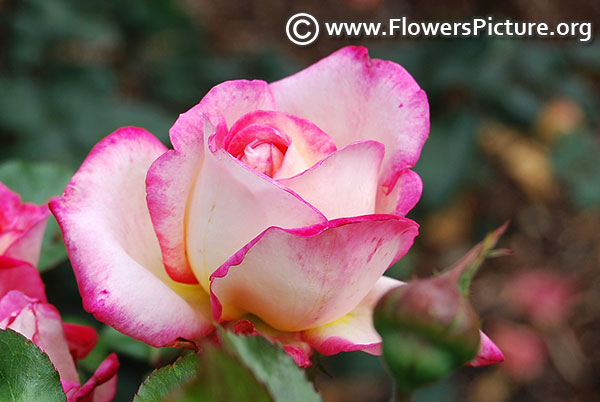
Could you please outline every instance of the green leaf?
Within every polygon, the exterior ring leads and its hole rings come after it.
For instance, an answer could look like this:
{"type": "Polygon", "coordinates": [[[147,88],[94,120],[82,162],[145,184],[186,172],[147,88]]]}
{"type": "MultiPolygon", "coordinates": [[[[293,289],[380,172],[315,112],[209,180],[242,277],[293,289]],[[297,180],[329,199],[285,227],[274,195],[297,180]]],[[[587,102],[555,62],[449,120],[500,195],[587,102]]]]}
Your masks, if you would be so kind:
{"type": "MultiPolygon", "coordinates": [[[[0,181],[20,195],[23,201],[39,204],[46,203],[51,197],[60,195],[72,176],[73,171],[63,166],[50,163],[33,163],[21,161],[10,161],[0,164],[0,181]]],[[[55,266],[66,259],[67,255],[61,233],[53,216],[48,219],[48,224],[45,232],[38,269],[42,272],[55,266]]]]}
{"type": "Polygon", "coordinates": [[[565,183],[568,189],[567,193],[577,208],[581,209],[590,208],[597,208],[600,204],[600,187],[596,184],[600,182],[600,161],[598,158],[599,147],[596,139],[590,133],[584,132],[574,132],[569,135],[562,137],[554,146],[552,152],[552,159],[555,171],[565,183]]]}
{"type": "Polygon", "coordinates": [[[266,339],[260,336],[239,336],[221,329],[220,336],[227,349],[235,352],[243,363],[249,368],[260,381],[264,382],[276,401],[297,401],[302,402],[321,401],[320,397],[306,378],[305,374],[285,352],[282,348],[272,344],[266,339]]]}
{"type": "Polygon", "coordinates": [[[21,402],[39,401],[43,402],[66,401],[66,397],[63,391],[58,374],[47,356],[37,346],[20,334],[9,329],[0,331],[0,379],[0,393],[2,401],[21,402]]]}
{"type": "Polygon", "coordinates": [[[67,259],[67,255],[61,231],[55,218],[51,215],[48,219],[46,230],[44,236],[40,258],[37,269],[41,272],[43,272],[53,268],[62,262],[67,259]]]}
{"type": "MultiPolygon", "coordinates": [[[[209,402],[234,401],[273,402],[277,400],[271,396],[266,386],[258,380],[254,374],[243,365],[239,358],[215,346],[212,345],[205,349],[200,361],[201,365],[197,379],[182,389],[177,390],[170,395],[167,401],[190,402],[200,401],[209,402]]],[[[276,376],[276,371],[271,375],[276,376]]]]}
{"type": "Polygon", "coordinates": [[[448,204],[460,188],[470,181],[474,181],[476,175],[478,171],[477,152],[475,132],[479,118],[471,112],[466,110],[460,110],[444,118],[432,123],[430,136],[424,148],[420,160],[414,170],[422,177],[424,189],[421,202],[422,206],[426,208],[440,208],[448,204]]]}
{"type": "Polygon", "coordinates": [[[143,382],[134,398],[134,402],[185,401],[200,401],[208,402],[231,401],[240,401],[244,400],[260,402],[270,402],[274,401],[264,384],[257,380],[251,371],[234,355],[213,345],[207,345],[201,356],[193,353],[179,359],[173,364],[156,370],[143,382]]]}
{"type": "Polygon", "coordinates": [[[157,401],[198,401],[213,402],[226,401],[289,402],[300,401],[304,402],[321,401],[320,397],[306,378],[305,374],[285,352],[282,348],[259,336],[239,336],[222,329],[218,329],[222,347],[207,343],[200,355],[192,354],[178,360],[173,365],[162,368],[154,372],[142,383],[134,402],[157,401]]]}
{"type": "Polygon", "coordinates": [[[196,373],[197,357],[194,353],[177,359],[173,364],[163,367],[152,372],[141,385],[137,393],[134,398],[134,402],[153,402],[165,400],[170,393],[195,377],[196,373]]]}

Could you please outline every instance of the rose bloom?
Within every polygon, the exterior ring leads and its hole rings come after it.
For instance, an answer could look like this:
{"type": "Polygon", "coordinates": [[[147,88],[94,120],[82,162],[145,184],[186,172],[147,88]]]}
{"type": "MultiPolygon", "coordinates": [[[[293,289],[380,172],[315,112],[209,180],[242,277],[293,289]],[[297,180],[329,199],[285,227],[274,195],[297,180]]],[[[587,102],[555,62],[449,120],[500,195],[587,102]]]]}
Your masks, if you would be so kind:
{"type": "Polygon", "coordinates": [[[41,246],[49,212],[47,205],[38,206],[31,203],[22,203],[19,195],[13,192],[0,182],[0,255],[24,261],[36,266],[39,261],[41,246]]]}
{"type": "Polygon", "coordinates": [[[314,349],[326,355],[357,349],[377,353],[381,340],[372,323],[372,311],[380,295],[401,283],[381,275],[410,249],[419,226],[405,216],[419,200],[423,183],[413,170],[429,132],[429,109],[425,93],[402,67],[392,62],[369,58],[366,48],[346,47],[295,75],[270,84],[262,81],[229,81],[212,88],[200,103],[179,117],[169,132],[173,150],[168,149],[147,131],[132,127],[119,129],[95,146],[60,197],[49,204],[60,224],[86,309],[121,332],[157,347],[197,341],[213,331],[215,322],[228,324],[243,332],[258,331],[283,344],[299,365],[310,365],[308,358],[314,349]]]}
{"type": "Polygon", "coordinates": [[[94,374],[84,385],[80,385],[79,376],[76,369],[76,361],[86,356],[93,348],[98,340],[95,330],[85,326],[63,323],[59,313],[54,306],[48,303],[41,278],[36,268],[28,262],[10,257],[18,254],[31,261],[39,258],[41,242],[48,213],[47,206],[36,206],[32,204],[22,204],[18,195],[14,193],[0,183],[0,191],[2,195],[0,202],[0,221],[7,230],[0,233],[0,239],[13,239],[12,243],[5,249],[10,255],[0,253],[0,330],[12,329],[34,342],[47,355],[59,374],[68,402],[84,401],[97,402],[107,402],[112,400],[115,394],[117,381],[116,372],[119,366],[116,355],[112,354],[100,365],[94,374]]]}

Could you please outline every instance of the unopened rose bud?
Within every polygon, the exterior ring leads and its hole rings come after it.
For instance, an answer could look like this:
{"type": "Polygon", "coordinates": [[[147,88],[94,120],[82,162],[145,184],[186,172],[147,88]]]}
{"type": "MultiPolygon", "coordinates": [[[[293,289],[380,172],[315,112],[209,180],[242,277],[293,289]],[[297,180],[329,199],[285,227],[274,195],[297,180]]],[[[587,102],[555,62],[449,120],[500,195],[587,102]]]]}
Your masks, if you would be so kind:
{"type": "Polygon", "coordinates": [[[490,364],[504,360],[502,354],[486,335],[480,336],[478,316],[468,301],[468,290],[472,279],[486,257],[505,255],[507,250],[494,250],[496,243],[506,228],[506,223],[493,232],[489,233],[483,241],[474,247],[458,262],[439,276],[429,279],[419,280],[391,290],[380,299],[374,311],[374,325],[382,338],[383,357],[392,374],[395,378],[399,393],[408,395],[417,388],[442,378],[456,368],[467,363],[477,366],[490,364]]]}
{"type": "Polygon", "coordinates": [[[392,290],[381,298],[375,310],[374,321],[375,327],[383,339],[383,356],[400,389],[408,392],[446,376],[453,370],[473,359],[477,353],[480,341],[478,316],[466,299],[460,293],[456,282],[446,275],[432,279],[420,280],[392,290]]]}

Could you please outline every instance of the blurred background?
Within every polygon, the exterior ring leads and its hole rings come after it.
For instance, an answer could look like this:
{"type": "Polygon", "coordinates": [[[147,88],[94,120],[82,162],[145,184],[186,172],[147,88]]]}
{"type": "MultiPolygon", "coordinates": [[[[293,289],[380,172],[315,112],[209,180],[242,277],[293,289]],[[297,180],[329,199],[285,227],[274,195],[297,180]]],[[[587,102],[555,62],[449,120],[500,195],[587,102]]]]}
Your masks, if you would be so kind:
{"type": "MultiPolygon", "coordinates": [[[[0,0],[0,179],[29,201],[42,202],[59,193],[92,146],[107,134],[124,125],[144,126],[168,144],[168,129],[179,114],[197,103],[212,86],[228,79],[255,78],[273,81],[291,74],[347,44],[366,44],[372,56],[400,62],[416,79],[428,95],[431,107],[431,134],[416,169],[424,181],[423,199],[409,216],[421,223],[421,234],[410,253],[388,272],[401,279],[427,276],[451,264],[489,231],[508,219],[512,222],[500,245],[512,249],[512,256],[487,261],[472,288],[472,298],[485,330],[504,352],[506,363],[483,369],[462,368],[449,379],[418,393],[417,401],[478,402],[532,401],[600,401],[600,247],[600,145],[599,140],[600,40],[584,45],[575,40],[469,39],[320,39],[306,49],[292,45],[283,33],[287,18],[297,12],[309,12],[322,21],[381,21],[405,15],[414,20],[457,20],[480,16],[549,22],[590,20],[600,24],[600,3],[594,0],[489,2],[482,0],[309,0],[302,1],[256,0],[219,1],[199,0],[132,1],[96,0],[0,0]]],[[[100,344],[80,368],[89,375],[110,350],[118,352],[122,367],[119,373],[118,401],[130,400],[144,377],[156,366],[172,361],[178,351],[155,349],[128,338],[98,322],[84,312],[56,224],[50,222],[40,266],[51,302],[59,308],[65,320],[93,325],[100,331],[100,344]]],[[[389,401],[391,383],[377,358],[359,352],[321,359],[310,371],[326,402],[389,401]]]]}

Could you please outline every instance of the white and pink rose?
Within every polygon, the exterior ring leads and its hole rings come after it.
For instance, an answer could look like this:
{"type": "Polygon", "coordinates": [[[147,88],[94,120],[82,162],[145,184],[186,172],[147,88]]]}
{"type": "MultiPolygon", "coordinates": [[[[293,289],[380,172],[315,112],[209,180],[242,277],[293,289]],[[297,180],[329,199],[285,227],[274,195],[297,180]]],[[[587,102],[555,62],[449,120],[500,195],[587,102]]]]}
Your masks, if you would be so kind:
{"type": "Polygon", "coordinates": [[[215,322],[253,328],[282,343],[299,364],[306,366],[312,349],[328,355],[343,351],[362,350],[377,353],[381,340],[372,323],[372,310],[380,295],[400,283],[382,274],[409,250],[418,231],[418,224],[404,217],[418,202],[423,187],[419,176],[412,171],[429,131],[429,108],[425,93],[404,69],[393,62],[370,59],[365,48],[347,46],[295,75],[270,84],[263,81],[229,81],[215,87],[194,107],[179,117],[169,132],[173,149],[168,149],[148,131],[132,127],[119,129],[95,146],[62,194],[49,204],[61,227],[86,309],[121,332],[155,346],[175,345],[183,341],[195,342],[213,332],[215,322]]]}

